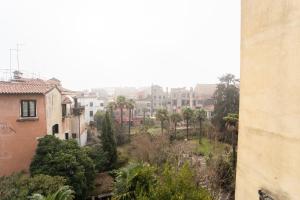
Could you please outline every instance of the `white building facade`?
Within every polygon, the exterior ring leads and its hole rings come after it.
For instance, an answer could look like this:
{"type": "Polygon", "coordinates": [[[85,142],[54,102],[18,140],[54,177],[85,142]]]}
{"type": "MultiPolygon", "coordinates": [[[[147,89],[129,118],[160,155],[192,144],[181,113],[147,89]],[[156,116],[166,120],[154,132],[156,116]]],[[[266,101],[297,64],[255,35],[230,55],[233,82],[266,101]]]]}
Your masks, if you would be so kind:
{"type": "Polygon", "coordinates": [[[89,123],[94,121],[94,117],[97,111],[104,111],[105,107],[105,101],[101,99],[100,99],[96,96],[79,96],[78,99],[78,101],[80,105],[85,107],[84,119],[86,123],[89,123]]]}

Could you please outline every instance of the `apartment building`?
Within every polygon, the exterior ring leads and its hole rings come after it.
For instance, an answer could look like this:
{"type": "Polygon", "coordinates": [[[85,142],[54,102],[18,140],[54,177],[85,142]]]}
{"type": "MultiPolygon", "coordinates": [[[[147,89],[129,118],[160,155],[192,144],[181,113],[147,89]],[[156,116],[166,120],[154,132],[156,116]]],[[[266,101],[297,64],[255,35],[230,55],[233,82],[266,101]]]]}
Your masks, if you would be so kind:
{"type": "Polygon", "coordinates": [[[98,110],[99,111],[104,111],[105,109],[105,101],[99,97],[96,96],[96,94],[90,93],[84,93],[86,94],[81,94],[77,96],[79,104],[80,105],[85,107],[85,111],[84,116],[85,122],[89,124],[89,123],[94,121],[94,117],[98,110]]]}
{"type": "Polygon", "coordinates": [[[170,95],[171,106],[172,112],[181,112],[181,109],[185,107],[189,107],[193,108],[196,106],[194,98],[195,96],[193,89],[194,88],[190,88],[190,90],[189,90],[184,87],[182,88],[171,88],[170,95]]]}
{"type": "Polygon", "coordinates": [[[156,85],[152,85],[151,88],[151,114],[152,116],[155,115],[156,111],[163,108],[167,109],[170,104],[169,98],[168,95],[168,91],[165,92],[161,86],[156,85]]]}
{"type": "Polygon", "coordinates": [[[134,116],[134,117],[139,119],[142,120],[145,118],[143,117],[151,117],[151,98],[149,97],[150,98],[140,99],[135,101],[134,116]]]}
{"type": "Polygon", "coordinates": [[[86,142],[86,131],[84,123],[80,122],[84,119],[82,114],[84,108],[79,107],[72,95],[72,91],[64,89],[57,80],[53,79],[46,81],[39,79],[23,79],[16,75],[14,80],[7,82],[0,82],[0,168],[0,175],[6,175],[23,170],[28,170],[31,160],[34,155],[38,139],[48,134],[54,135],[61,139],[67,139],[74,138],[83,146],[86,142]]]}

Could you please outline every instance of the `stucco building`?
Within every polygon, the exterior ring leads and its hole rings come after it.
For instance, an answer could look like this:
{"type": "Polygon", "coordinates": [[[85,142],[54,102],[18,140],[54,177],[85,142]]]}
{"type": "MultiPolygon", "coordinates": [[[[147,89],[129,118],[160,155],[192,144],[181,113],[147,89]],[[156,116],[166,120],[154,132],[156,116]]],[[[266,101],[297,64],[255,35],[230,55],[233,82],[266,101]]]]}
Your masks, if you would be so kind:
{"type": "Polygon", "coordinates": [[[72,96],[72,92],[63,88],[57,80],[51,79],[47,81],[39,79],[23,79],[19,77],[14,77],[18,79],[7,82],[0,82],[0,167],[0,175],[6,175],[23,170],[28,170],[32,158],[35,152],[38,139],[48,134],[54,135],[62,139],[68,139],[72,138],[77,139],[80,145],[84,145],[86,141],[86,130],[84,124],[84,119],[82,113],[82,108],[77,106],[76,100],[72,96]]]}
{"type": "Polygon", "coordinates": [[[241,51],[241,80],[240,91],[241,95],[237,169],[236,192],[236,200],[242,200],[267,199],[267,195],[275,200],[298,200],[300,196],[300,133],[300,60],[300,0],[242,0],[242,24],[241,51]]]}
{"type": "Polygon", "coordinates": [[[94,117],[98,110],[99,111],[104,111],[105,109],[105,101],[102,99],[96,96],[96,94],[82,94],[78,96],[78,101],[80,105],[85,107],[85,109],[84,118],[86,123],[89,124],[89,123],[94,121],[94,117]]]}

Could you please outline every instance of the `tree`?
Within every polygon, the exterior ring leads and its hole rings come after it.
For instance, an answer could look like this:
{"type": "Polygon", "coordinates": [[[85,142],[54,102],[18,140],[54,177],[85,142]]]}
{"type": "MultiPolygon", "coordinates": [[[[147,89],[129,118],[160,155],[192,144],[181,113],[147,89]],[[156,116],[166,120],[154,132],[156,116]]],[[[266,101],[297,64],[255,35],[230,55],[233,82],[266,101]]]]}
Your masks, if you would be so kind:
{"type": "Polygon", "coordinates": [[[101,111],[97,111],[95,115],[94,116],[94,120],[96,123],[97,130],[100,131],[101,129],[102,123],[105,117],[105,112],[101,111]]]}
{"type": "Polygon", "coordinates": [[[123,126],[123,109],[125,108],[126,104],[126,98],[123,96],[118,96],[117,98],[116,105],[120,110],[120,114],[121,120],[120,118],[121,124],[121,129],[123,126]]]}
{"type": "Polygon", "coordinates": [[[231,134],[231,143],[232,147],[233,159],[232,158],[234,169],[235,169],[237,157],[236,152],[237,139],[236,138],[238,130],[238,120],[239,122],[238,114],[232,113],[230,113],[225,117],[222,119],[225,121],[225,125],[227,129],[231,134]]]}
{"type": "Polygon", "coordinates": [[[194,113],[195,117],[195,118],[199,123],[199,143],[201,142],[202,132],[202,122],[205,121],[206,117],[206,112],[202,109],[196,109],[194,113]]]}
{"type": "Polygon", "coordinates": [[[76,192],[76,199],[85,199],[88,194],[88,191],[92,188],[95,175],[95,167],[93,161],[88,156],[85,150],[79,146],[75,140],[61,140],[53,136],[47,135],[39,140],[35,155],[30,166],[30,171],[32,176],[43,174],[53,176],[61,176],[67,178],[67,184],[71,186],[76,192]]]}
{"type": "Polygon", "coordinates": [[[164,122],[168,120],[169,119],[168,116],[168,111],[165,109],[158,109],[156,113],[156,119],[160,121],[161,125],[161,131],[163,135],[164,123],[164,122]]]}
{"type": "Polygon", "coordinates": [[[131,128],[132,112],[134,108],[134,104],[135,104],[134,100],[130,99],[126,102],[126,108],[127,108],[129,112],[129,116],[128,120],[129,118],[128,125],[128,134],[129,140],[130,142],[131,128]]]}
{"type": "Polygon", "coordinates": [[[170,115],[170,119],[173,124],[174,124],[175,134],[175,140],[176,138],[177,128],[177,124],[182,121],[182,116],[178,113],[173,113],[170,115]]]}
{"type": "Polygon", "coordinates": [[[99,172],[103,172],[108,170],[111,168],[106,166],[110,166],[110,165],[108,157],[108,153],[103,151],[102,146],[99,144],[95,144],[91,146],[88,146],[84,147],[85,150],[87,154],[93,161],[95,165],[95,169],[99,172]]]}
{"type": "Polygon", "coordinates": [[[156,178],[154,174],[155,169],[152,167],[146,164],[138,163],[132,163],[128,165],[128,166],[117,171],[115,190],[116,198],[118,200],[133,200],[137,199],[137,196],[139,192],[143,192],[145,194],[149,195],[150,191],[150,188],[156,184],[156,178]]]}
{"type": "Polygon", "coordinates": [[[183,107],[182,114],[183,118],[186,122],[186,135],[188,141],[189,131],[189,125],[191,124],[189,124],[193,116],[193,110],[191,108],[187,107],[185,107],[184,109],[183,107]]]}
{"type": "Polygon", "coordinates": [[[144,107],[143,109],[142,107],[143,117],[143,124],[145,124],[146,118],[146,113],[148,110],[148,109],[144,107]]]}
{"type": "Polygon", "coordinates": [[[103,120],[102,128],[102,132],[100,137],[103,151],[107,154],[108,163],[108,166],[106,166],[106,169],[112,169],[115,167],[117,160],[117,152],[116,143],[113,130],[111,121],[110,116],[108,112],[106,112],[104,122],[103,120]]]}
{"type": "Polygon", "coordinates": [[[74,191],[69,188],[71,187],[67,186],[63,186],[65,187],[62,187],[56,192],[52,194],[47,195],[46,197],[40,194],[35,194],[31,197],[29,198],[32,200],[73,200],[74,198],[74,191]]]}
{"type": "Polygon", "coordinates": [[[107,109],[110,113],[113,118],[113,113],[114,111],[117,107],[116,103],[114,102],[109,102],[107,106],[107,109]]]}
{"type": "Polygon", "coordinates": [[[213,96],[214,102],[214,107],[213,120],[212,120],[214,124],[219,130],[224,131],[225,129],[225,123],[223,119],[224,117],[228,115],[228,113],[238,113],[239,111],[239,89],[237,83],[238,81],[233,74],[228,74],[224,76],[220,78],[219,77],[220,82],[217,87],[217,89],[215,92],[213,96]]]}

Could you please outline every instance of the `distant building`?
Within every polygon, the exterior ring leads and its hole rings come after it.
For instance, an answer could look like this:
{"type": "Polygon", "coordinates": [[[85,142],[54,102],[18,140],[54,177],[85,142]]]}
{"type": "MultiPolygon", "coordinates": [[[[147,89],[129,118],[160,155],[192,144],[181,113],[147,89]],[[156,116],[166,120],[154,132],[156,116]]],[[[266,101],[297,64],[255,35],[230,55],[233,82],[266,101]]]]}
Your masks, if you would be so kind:
{"type": "Polygon", "coordinates": [[[145,118],[143,117],[150,117],[151,115],[151,99],[149,98],[147,98],[145,99],[136,100],[135,102],[134,115],[135,118],[138,118],[142,120],[145,118]]]}
{"type": "Polygon", "coordinates": [[[94,121],[94,117],[98,110],[99,111],[104,111],[105,109],[105,101],[102,99],[101,99],[94,94],[82,94],[78,96],[78,101],[81,106],[85,107],[85,111],[84,118],[86,123],[89,123],[94,121]]]}
{"type": "Polygon", "coordinates": [[[58,80],[52,79],[46,81],[39,79],[23,79],[20,74],[16,74],[15,79],[8,82],[0,82],[0,168],[0,175],[6,175],[23,170],[28,170],[30,163],[35,151],[38,139],[47,135],[54,135],[62,140],[73,138],[77,140],[80,145],[85,145],[87,136],[82,113],[83,109],[76,104],[76,100],[73,96],[74,92],[63,88],[58,80]]]}
{"type": "Polygon", "coordinates": [[[151,114],[152,116],[155,115],[156,111],[159,109],[163,109],[163,108],[167,109],[168,105],[170,105],[168,93],[168,90],[166,93],[163,89],[163,88],[157,85],[152,85],[151,88],[151,114]]]}
{"type": "Polygon", "coordinates": [[[184,87],[182,88],[171,88],[170,95],[171,106],[172,112],[181,112],[181,110],[182,108],[187,107],[194,108],[196,105],[194,99],[195,94],[194,96],[193,88],[189,88],[191,89],[189,90],[184,87]]]}

